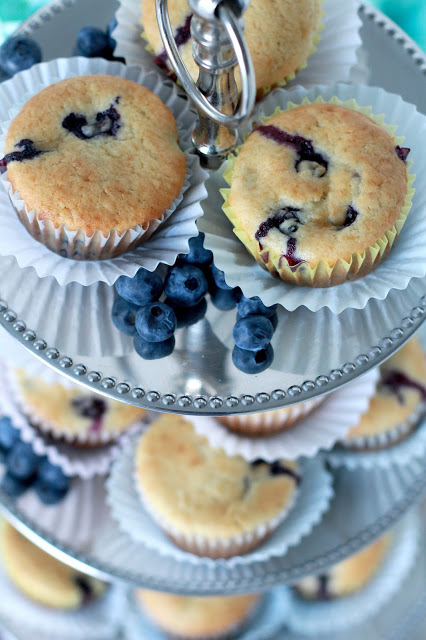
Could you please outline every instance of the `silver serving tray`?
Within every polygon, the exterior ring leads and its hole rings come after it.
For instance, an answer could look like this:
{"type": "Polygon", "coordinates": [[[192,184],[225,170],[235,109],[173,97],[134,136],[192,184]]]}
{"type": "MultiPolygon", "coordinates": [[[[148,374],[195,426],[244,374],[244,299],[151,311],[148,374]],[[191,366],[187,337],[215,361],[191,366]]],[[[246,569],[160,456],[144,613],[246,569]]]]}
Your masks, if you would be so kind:
{"type": "MultiPolygon", "coordinates": [[[[128,339],[127,355],[116,357],[95,348],[90,354],[75,353],[72,332],[62,332],[55,327],[53,344],[48,310],[35,318],[31,308],[31,296],[37,298],[37,284],[30,293],[19,288],[9,292],[7,285],[8,273],[21,269],[8,258],[0,258],[0,324],[31,352],[47,364],[75,381],[112,398],[153,409],[173,412],[209,414],[245,413],[279,408],[329,392],[378,365],[400,347],[418,329],[425,317],[426,299],[426,278],[413,280],[405,291],[392,291],[385,301],[371,300],[363,310],[348,309],[337,317],[325,308],[315,314],[302,307],[286,317],[285,331],[278,331],[273,341],[276,357],[271,367],[261,375],[252,376],[241,373],[231,362],[232,330],[236,312],[220,312],[209,302],[207,316],[195,326],[177,331],[177,343],[174,353],[166,359],[147,362],[138,357],[128,339]]],[[[426,93],[425,88],[426,58],[408,37],[380,13],[362,4],[360,10],[363,23],[362,33],[371,69],[371,83],[399,93],[426,114],[426,93]]],[[[36,14],[22,28],[41,42],[46,58],[71,54],[77,29],[84,22],[105,26],[117,6],[115,0],[58,0],[36,14]]],[[[84,325],[86,308],[75,309],[70,305],[70,313],[78,324],[84,325]]],[[[50,291],[50,305],[55,303],[55,286],[50,291]]]]}

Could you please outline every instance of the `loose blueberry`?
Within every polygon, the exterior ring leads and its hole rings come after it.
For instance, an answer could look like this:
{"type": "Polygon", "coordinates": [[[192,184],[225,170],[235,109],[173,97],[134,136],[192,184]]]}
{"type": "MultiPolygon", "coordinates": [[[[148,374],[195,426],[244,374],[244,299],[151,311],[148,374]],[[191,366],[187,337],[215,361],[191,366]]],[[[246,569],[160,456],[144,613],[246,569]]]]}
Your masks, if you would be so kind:
{"type": "Polygon", "coordinates": [[[70,480],[69,476],[66,476],[60,467],[52,463],[46,458],[44,458],[39,465],[37,478],[57,491],[68,491],[70,484],[70,480]]]}
{"type": "Polygon", "coordinates": [[[136,335],[135,320],[139,307],[125,300],[119,296],[114,302],[111,313],[113,323],[118,330],[130,336],[136,335]]]}
{"type": "Polygon", "coordinates": [[[3,477],[1,483],[1,488],[8,496],[13,497],[18,497],[24,493],[28,489],[31,484],[31,481],[21,480],[15,477],[8,472],[6,472],[3,477]]]}
{"type": "Polygon", "coordinates": [[[86,57],[101,57],[108,58],[112,56],[113,50],[111,46],[110,38],[108,34],[95,26],[88,25],[81,27],[77,34],[76,53],[86,57]]]}
{"type": "Polygon", "coordinates": [[[41,62],[42,56],[41,50],[38,44],[33,40],[26,36],[18,36],[7,39],[0,48],[0,67],[8,76],[12,76],[18,72],[29,68],[35,64],[41,62]]]}
{"type": "Polygon", "coordinates": [[[177,321],[177,329],[191,326],[200,320],[205,316],[207,309],[207,302],[204,297],[197,305],[190,307],[181,307],[175,304],[166,297],[165,303],[173,309],[175,313],[177,321]]]}
{"type": "Polygon", "coordinates": [[[6,465],[9,473],[20,480],[28,480],[34,476],[38,468],[40,458],[35,453],[29,443],[18,441],[12,448],[7,456],[6,465]]]}
{"type": "Polygon", "coordinates": [[[112,33],[117,26],[117,19],[114,17],[109,23],[107,27],[106,32],[108,36],[110,49],[113,52],[116,46],[116,40],[112,37],[112,33]]]}
{"type": "Polygon", "coordinates": [[[33,486],[34,491],[39,498],[42,503],[46,505],[53,505],[58,503],[63,500],[63,499],[67,493],[67,489],[63,490],[58,489],[54,487],[50,484],[38,477],[33,486]]]}
{"type": "Polygon", "coordinates": [[[239,289],[237,288],[229,290],[226,290],[218,288],[213,288],[211,291],[211,301],[215,307],[222,311],[228,311],[234,309],[239,299],[239,289]]]}
{"type": "Polygon", "coordinates": [[[177,322],[175,313],[167,304],[159,302],[153,302],[146,305],[139,310],[136,316],[136,329],[139,335],[146,340],[152,342],[162,342],[169,339],[175,332],[177,322]]]}
{"type": "Polygon", "coordinates": [[[238,321],[233,328],[233,338],[237,346],[243,349],[258,351],[265,348],[270,342],[274,332],[272,324],[269,319],[264,316],[249,316],[238,321]]]}
{"type": "Polygon", "coordinates": [[[7,450],[2,447],[0,447],[0,463],[5,463],[7,458],[8,452],[8,450],[7,450]]]}
{"type": "MultiPolygon", "coordinates": [[[[271,316],[268,316],[268,318],[271,323],[273,327],[274,333],[278,325],[278,316],[276,312],[271,316]]],[[[236,323],[243,318],[242,317],[241,315],[237,313],[236,319],[236,323]]]]}
{"type": "Polygon", "coordinates": [[[269,318],[276,313],[277,305],[266,307],[258,296],[255,296],[251,298],[246,298],[243,294],[241,299],[237,306],[238,313],[241,317],[245,317],[255,315],[261,315],[265,316],[269,318]]]}
{"type": "Polygon", "coordinates": [[[219,269],[213,264],[211,266],[211,274],[213,281],[217,288],[229,291],[234,289],[226,283],[225,279],[225,275],[223,271],[219,269]]]}
{"type": "Polygon", "coordinates": [[[147,360],[159,359],[168,356],[173,352],[175,345],[175,337],[173,336],[167,340],[162,342],[149,342],[143,339],[141,336],[137,335],[134,339],[134,347],[139,356],[147,360]]]}
{"type": "Polygon", "coordinates": [[[174,303],[180,306],[186,306],[188,307],[197,305],[206,294],[208,290],[208,285],[207,280],[202,271],[197,266],[189,265],[178,266],[172,267],[169,271],[165,281],[165,285],[164,290],[168,298],[174,303]]]}
{"type": "Polygon", "coordinates": [[[212,251],[204,248],[203,244],[205,236],[204,232],[200,232],[198,236],[189,239],[189,254],[181,254],[178,259],[178,265],[188,264],[197,266],[202,269],[203,269],[211,265],[213,260],[213,255],[212,251]]]}
{"type": "Polygon", "coordinates": [[[161,278],[157,273],[140,268],[133,278],[125,276],[120,276],[115,283],[115,287],[119,295],[126,300],[137,306],[142,306],[159,298],[163,290],[163,282],[161,278]]]}
{"type": "Polygon", "coordinates": [[[10,418],[8,417],[0,417],[0,447],[6,450],[10,450],[13,446],[19,439],[20,435],[19,430],[14,427],[10,418]]]}
{"type": "Polygon", "coordinates": [[[80,396],[72,399],[72,407],[76,414],[82,417],[96,419],[101,417],[107,410],[107,406],[104,400],[100,398],[92,396],[80,396]]]}
{"type": "Polygon", "coordinates": [[[257,374],[262,372],[268,368],[271,364],[274,356],[272,346],[269,344],[266,348],[258,351],[251,351],[242,349],[235,345],[232,354],[232,359],[235,366],[246,374],[257,374]]]}

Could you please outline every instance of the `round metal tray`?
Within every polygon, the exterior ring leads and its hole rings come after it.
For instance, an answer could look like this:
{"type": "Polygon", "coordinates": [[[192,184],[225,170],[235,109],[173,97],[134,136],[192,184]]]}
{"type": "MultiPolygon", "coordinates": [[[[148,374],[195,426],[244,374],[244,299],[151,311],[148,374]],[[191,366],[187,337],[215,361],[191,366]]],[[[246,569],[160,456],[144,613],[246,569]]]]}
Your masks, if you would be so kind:
{"type": "MultiPolygon", "coordinates": [[[[285,328],[274,336],[275,361],[268,370],[257,376],[245,375],[232,365],[232,328],[236,312],[220,312],[209,302],[206,318],[189,328],[178,330],[175,352],[168,358],[147,363],[136,355],[129,338],[118,358],[96,343],[85,354],[73,352],[73,332],[84,326],[87,314],[97,312],[90,306],[75,309],[69,302],[72,329],[62,332],[57,326],[53,333],[49,318],[49,305],[53,305],[60,288],[53,279],[43,312],[35,308],[45,281],[36,277],[32,269],[22,270],[9,258],[0,258],[0,324],[34,355],[61,373],[93,390],[116,399],[153,409],[174,412],[208,414],[245,413],[282,407],[331,391],[378,365],[395,351],[418,329],[425,317],[426,299],[426,279],[413,280],[405,291],[392,291],[385,301],[371,300],[363,310],[348,309],[337,317],[325,308],[314,315],[303,307],[290,314],[281,311],[280,327],[285,315],[285,328]],[[13,274],[22,277],[23,287],[8,288],[8,275],[13,274]],[[55,343],[48,337],[55,333],[55,343]]],[[[426,114],[426,93],[425,89],[426,58],[408,37],[380,13],[362,4],[360,10],[365,51],[370,61],[371,83],[397,92],[426,114]]],[[[104,27],[113,14],[116,4],[115,0],[59,0],[37,13],[22,28],[41,42],[46,58],[70,54],[77,29],[82,23],[94,23],[104,27]]],[[[105,285],[99,295],[112,303],[113,290],[105,285]]]]}

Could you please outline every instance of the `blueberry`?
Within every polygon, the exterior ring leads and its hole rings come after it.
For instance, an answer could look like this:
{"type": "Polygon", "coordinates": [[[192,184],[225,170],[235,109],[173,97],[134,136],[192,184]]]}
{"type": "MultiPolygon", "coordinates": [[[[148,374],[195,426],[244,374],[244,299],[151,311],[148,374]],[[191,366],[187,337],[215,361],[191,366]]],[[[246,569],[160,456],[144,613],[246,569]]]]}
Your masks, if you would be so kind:
{"type": "Polygon", "coordinates": [[[8,452],[9,451],[0,446],[0,463],[5,463],[7,458],[8,452]]]}
{"type": "Polygon", "coordinates": [[[77,34],[76,53],[86,57],[104,57],[108,58],[112,56],[113,51],[111,47],[110,39],[108,34],[95,26],[88,25],[81,27],[77,34]]]}
{"type": "Polygon", "coordinates": [[[50,486],[57,491],[68,491],[70,484],[70,478],[66,476],[59,466],[52,463],[46,458],[44,458],[39,465],[37,479],[50,486]]]}
{"type": "Polygon", "coordinates": [[[96,419],[101,417],[107,410],[106,402],[101,398],[94,396],[80,396],[72,399],[71,403],[72,407],[76,414],[82,417],[96,419]]]}
{"type": "Polygon", "coordinates": [[[31,484],[31,482],[25,480],[21,480],[15,477],[8,472],[6,472],[3,477],[1,483],[1,487],[4,492],[9,496],[14,497],[18,497],[24,493],[28,489],[31,484]]]}
{"type": "Polygon", "coordinates": [[[116,46],[116,40],[112,37],[112,33],[116,27],[118,23],[117,24],[117,19],[114,17],[109,23],[106,30],[109,40],[109,44],[111,51],[115,51],[114,50],[116,46]]]}
{"type": "Polygon", "coordinates": [[[237,303],[238,299],[238,295],[239,291],[238,288],[229,290],[226,290],[218,288],[214,288],[211,292],[211,300],[215,307],[223,311],[228,311],[234,309],[237,303]]]}
{"type": "Polygon", "coordinates": [[[219,269],[213,264],[211,266],[211,273],[213,281],[217,288],[225,290],[231,290],[234,288],[227,284],[225,280],[225,276],[224,272],[219,269]]]}
{"type": "Polygon", "coordinates": [[[126,300],[137,306],[142,306],[159,298],[163,290],[163,281],[157,273],[140,268],[133,278],[125,276],[120,276],[115,283],[115,287],[119,295],[126,300]]]}
{"type": "MultiPolygon", "coordinates": [[[[274,312],[273,315],[269,316],[268,315],[268,319],[271,323],[273,327],[274,333],[278,325],[278,316],[276,312],[274,312]]],[[[236,322],[237,322],[242,319],[242,316],[241,315],[237,313],[236,322]]],[[[245,316],[248,317],[250,316],[245,316]]]]}
{"type": "Polygon", "coordinates": [[[258,351],[251,351],[242,349],[235,345],[232,354],[232,359],[235,366],[246,374],[257,374],[262,372],[268,368],[271,364],[274,356],[272,346],[269,344],[266,348],[258,351]]]}
{"type": "Polygon", "coordinates": [[[266,347],[271,340],[274,332],[272,324],[269,319],[264,316],[249,316],[237,321],[233,329],[233,338],[237,346],[243,349],[257,351],[266,347]]]}
{"type": "Polygon", "coordinates": [[[118,296],[114,302],[111,313],[113,323],[118,330],[130,336],[136,335],[136,331],[135,322],[136,314],[139,309],[139,307],[118,296]]]}
{"type": "Polygon", "coordinates": [[[17,441],[10,451],[7,457],[6,465],[10,474],[19,479],[26,480],[32,477],[36,473],[40,459],[33,450],[31,444],[21,441],[17,441]]]}
{"type": "Polygon", "coordinates": [[[0,48],[0,66],[7,75],[12,76],[18,72],[29,68],[35,64],[41,62],[42,56],[41,50],[38,44],[30,38],[25,36],[15,36],[6,40],[0,48]]]}
{"type": "Polygon", "coordinates": [[[204,232],[200,232],[197,236],[189,239],[189,254],[181,254],[178,259],[178,264],[182,265],[185,264],[194,265],[201,268],[205,268],[211,265],[213,260],[213,254],[211,250],[205,249],[203,245],[205,236],[204,232]]]}
{"type": "Polygon", "coordinates": [[[19,440],[20,436],[19,430],[14,427],[10,418],[8,417],[0,417],[0,447],[6,450],[10,450],[15,443],[19,440]]]}
{"type": "Polygon", "coordinates": [[[270,307],[266,307],[258,296],[255,296],[251,298],[247,298],[243,294],[237,306],[238,313],[241,317],[245,317],[255,315],[262,315],[267,317],[271,317],[276,311],[278,305],[274,305],[270,307]]]}
{"type": "Polygon", "coordinates": [[[38,477],[33,486],[34,491],[39,498],[42,503],[46,505],[53,505],[59,503],[64,498],[67,493],[67,489],[59,489],[54,487],[50,484],[38,477]]]}
{"type": "Polygon", "coordinates": [[[175,338],[174,336],[162,342],[148,342],[138,335],[134,339],[134,347],[139,356],[147,360],[159,359],[168,356],[173,352],[175,345],[175,338]]]}
{"type": "Polygon", "coordinates": [[[198,304],[208,291],[208,285],[207,280],[203,273],[198,267],[189,264],[187,265],[172,267],[169,271],[165,281],[165,286],[164,290],[167,296],[174,303],[180,306],[194,306],[198,304]]]}
{"type": "Polygon", "coordinates": [[[177,322],[175,313],[167,304],[159,302],[153,302],[146,305],[139,310],[136,316],[136,329],[139,335],[146,340],[152,342],[162,342],[169,339],[175,331],[177,322]]]}
{"type": "Polygon", "coordinates": [[[165,300],[165,303],[172,307],[175,313],[177,320],[177,328],[189,327],[194,324],[200,320],[205,316],[207,309],[207,302],[205,298],[201,298],[203,299],[196,305],[191,307],[181,307],[176,305],[168,299],[165,300]]]}

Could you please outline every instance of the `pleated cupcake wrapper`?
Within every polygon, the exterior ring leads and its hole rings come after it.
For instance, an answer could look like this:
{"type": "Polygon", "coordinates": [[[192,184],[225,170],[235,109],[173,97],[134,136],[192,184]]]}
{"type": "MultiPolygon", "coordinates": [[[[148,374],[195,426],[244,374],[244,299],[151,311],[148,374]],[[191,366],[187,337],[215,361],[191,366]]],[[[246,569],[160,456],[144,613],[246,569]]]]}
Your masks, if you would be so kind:
{"type": "MultiPolygon", "coordinates": [[[[349,262],[339,260],[333,269],[324,263],[314,269],[303,263],[293,272],[287,265],[288,276],[302,284],[330,284],[346,278],[361,277],[354,281],[347,281],[336,287],[332,286],[328,288],[299,286],[285,282],[278,278],[271,279],[265,261],[258,255],[258,245],[241,230],[228,201],[229,189],[220,189],[231,182],[235,156],[231,157],[219,171],[211,175],[208,184],[209,199],[204,204],[205,215],[199,222],[200,229],[206,233],[205,245],[214,251],[216,265],[225,272],[228,283],[232,286],[240,286],[246,296],[260,295],[266,305],[278,303],[291,312],[303,305],[314,312],[326,306],[336,315],[348,308],[364,308],[371,298],[384,300],[392,289],[404,290],[412,279],[426,276],[426,255],[422,248],[426,240],[426,221],[423,215],[426,198],[426,160],[420,152],[426,139],[426,119],[411,105],[404,103],[401,98],[374,87],[338,84],[331,87],[317,86],[307,91],[300,87],[290,91],[276,90],[268,96],[244,128],[243,134],[249,134],[254,126],[264,116],[271,117],[276,111],[302,104],[323,101],[342,104],[367,114],[384,127],[384,116],[372,116],[372,111],[385,114],[386,121],[399,122],[399,130],[406,135],[406,142],[411,148],[419,185],[414,201],[412,187],[414,175],[410,173],[411,164],[407,163],[408,185],[406,201],[398,221],[382,238],[362,254],[354,255],[349,262]],[[224,193],[226,213],[235,229],[221,221],[218,209],[221,203],[219,191],[224,193]],[[253,254],[267,273],[258,269],[253,254]],[[378,267],[370,273],[363,275],[371,267],[378,267]],[[399,233],[401,237],[390,252],[399,233]],[[407,219],[410,203],[414,206],[407,219]],[[240,242],[235,235],[245,242],[240,242]]],[[[266,248],[263,256],[274,274],[285,268],[276,258],[266,256],[266,248]]],[[[403,139],[394,136],[395,145],[403,139]]],[[[390,134],[395,134],[395,128],[390,128],[390,134]]]]}
{"type": "Polygon", "coordinates": [[[256,436],[271,435],[289,428],[311,412],[325,399],[321,397],[309,400],[286,409],[262,412],[263,413],[226,416],[218,418],[219,422],[224,425],[229,429],[240,434],[256,436]]]}
{"type": "Polygon", "coordinates": [[[421,527],[421,522],[417,512],[410,512],[393,532],[394,540],[382,565],[372,580],[358,592],[344,598],[323,602],[313,602],[304,600],[293,592],[291,598],[287,621],[288,627],[294,632],[310,636],[333,633],[354,627],[375,614],[398,593],[414,564],[419,547],[419,539],[421,527]]]}
{"type": "Polygon", "coordinates": [[[125,446],[112,468],[110,476],[107,481],[107,501],[113,517],[118,523],[120,527],[133,541],[157,552],[163,556],[197,565],[215,567],[223,565],[229,567],[238,565],[247,567],[254,562],[265,560],[272,557],[282,556],[290,547],[298,544],[303,537],[309,535],[315,525],[319,523],[327,510],[333,495],[332,476],[325,470],[321,459],[300,462],[302,482],[298,489],[294,505],[277,529],[261,546],[247,554],[226,559],[203,558],[183,550],[170,541],[145,508],[135,481],[135,457],[136,439],[131,439],[125,446]]]}
{"type": "MultiPolygon", "coordinates": [[[[368,408],[370,400],[375,392],[377,381],[379,377],[378,370],[374,370],[321,399],[323,402],[291,428],[278,433],[257,437],[231,432],[217,420],[210,417],[190,416],[186,418],[192,422],[196,431],[208,439],[210,446],[224,449],[228,456],[239,455],[248,460],[263,459],[269,463],[281,458],[295,460],[301,456],[312,457],[322,450],[327,450],[344,437],[368,408]]],[[[268,413],[252,414],[261,420],[268,413]]]]}
{"type": "MultiPolygon", "coordinates": [[[[224,199],[223,210],[230,221],[233,225],[235,234],[254,257],[260,266],[289,284],[308,287],[326,287],[335,286],[351,280],[355,280],[367,274],[376,267],[386,257],[393,246],[405,222],[412,205],[412,200],[414,193],[413,184],[416,177],[410,172],[413,162],[407,162],[407,194],[399,216],[394,225],[381,236],[373,245],[366,248],[363,253],[354,253],[349,260],[339,259],[331,267],[326,260],[320,260],[317,265],[313,267],[307,263],[302,263],[295,267],[291,267],[281,252],[276,252],[270,248],[260,250],[258,241],[254,239],[242,228],[238,215],[229,203],[230,188],[221,190],[224,199]]],[[[396,127],[387,125],[383,115],[375,116],[371,107],[360,107],[355,100],[341,101],[336,95],[325,101],[320,95],[314,102],[305,97],[300,105],[321,104],[327,103],[342,106],[363,113],[382,127],[394,138],[395,146],[404,144],[405,137],[394,137],[396,127]]],[[[227,161],[227,165],[223,175],[227,183],[231,186],[235,163],[241,148],[240,146],[235,152],[237,155],[230,156],[227,161]]],[[[298,104],[288,102],[286,110],[277,107],[271,117],[260,117],[262,123],[268,122],[270,118],[275,116],[284,111],[297,108],[298,104]]]]}
{"type": "MultiPolygon", "coordinates": [[[[361,47],[362,43],[359,31],[362,23],[358,13],[359,4],[357,0],[348,0],[344,3],[339,0],[324,0],[324,12],[323,29],[314,51],[307,61],[307,66],[298,72],[294,80],[287,78],[288,82],[304,86],[310,86],[320,83],[332,83],[338,81],[350,81],[352,70],[357,63],[357,53],[361,47]]],[[[141,0],[120,0],[120,5],[116,14],[117,25],[112,34],[117,43],[115,55],[126,59],[127,64],[140,64],[148,70],[154,70],[164,78],[166,74],[155,64],[153,51],[147,51],[141,19],[141,0]]]]}
{"type": "Polygon", "coordinates": [[[101,281],[111,285],[121,275],[133,276],[141,266],[153,271],[162,262],[173,264],[178,254],[188,252],[188,239],[198,234],[195,221],[202,213],[200,202],[206,195],[204,183],[208,174],[200,165],[198,157],[191,153],[191,140],[190,135],[195,119],[188,101],[178,95],[177,89],[171,81],[164,81],[157,75],[135,67],[129,68],[117,62],[109,62],[101,59],[72,58],[55,60],[37,65],[28,70],[18,74],[1,86],[0,117],[2,132],[0,140],[4,143],[10,123],[28,99],[52,83],[71,77],[87,74],[106,74],[127,78],[144,86],[159,96],[176,118],[180,140],[180,145],[186,156],[186,173],[183,188],[170,207],[157,218],[144,226],[138,225],[121,233],[113,230],[106,236],[97,231],[90,237],[83,230],[69,231],[66,225],[55,227],[51,221],[40,220],[36,211],[30,211],[8,180],[8,172],[3,174],[0,180],[10,199],[9,206],[2,206],[0,213],[0,255],[14,255],[21,268],[33,266],[39,277],[53,276],[61,286],[75,281],[85,286],[101,281]],[[26,227],[28,234],[22,232],[22,223],[26,227]],[[161,227],[152,238],[150,234],[161,227]]]}
{"type": "Polygon", "coordinates": [[[19,591],[7,575],[4,569],[0,564],[0,616],[3,623],[13,631],[20,634],[27,633],[36,638],[66,640],[115,640],[121,624],[121,619],[124,614],[126,601],[125,592],[123,586],[110,586],[104,596],[77,610],[67,611],[48,608],[33,601],[19,591]]]}
{"type": "Polygon", "coordinates": [[[423,461],[426,453],[426,423],[425,406],[424,404],[416,410],[408,421],[385,434],[381,434],[378,438],[365,439],[364,448],[347,448],[347,444],[341,444],[332,451],[327,454],[327,460],[332,467],[339,467],[344,466],[350,470],[363,469],[371,469],[376,467],[385,468],[391,468],[408,465],[416,460],[423,461]]]}

